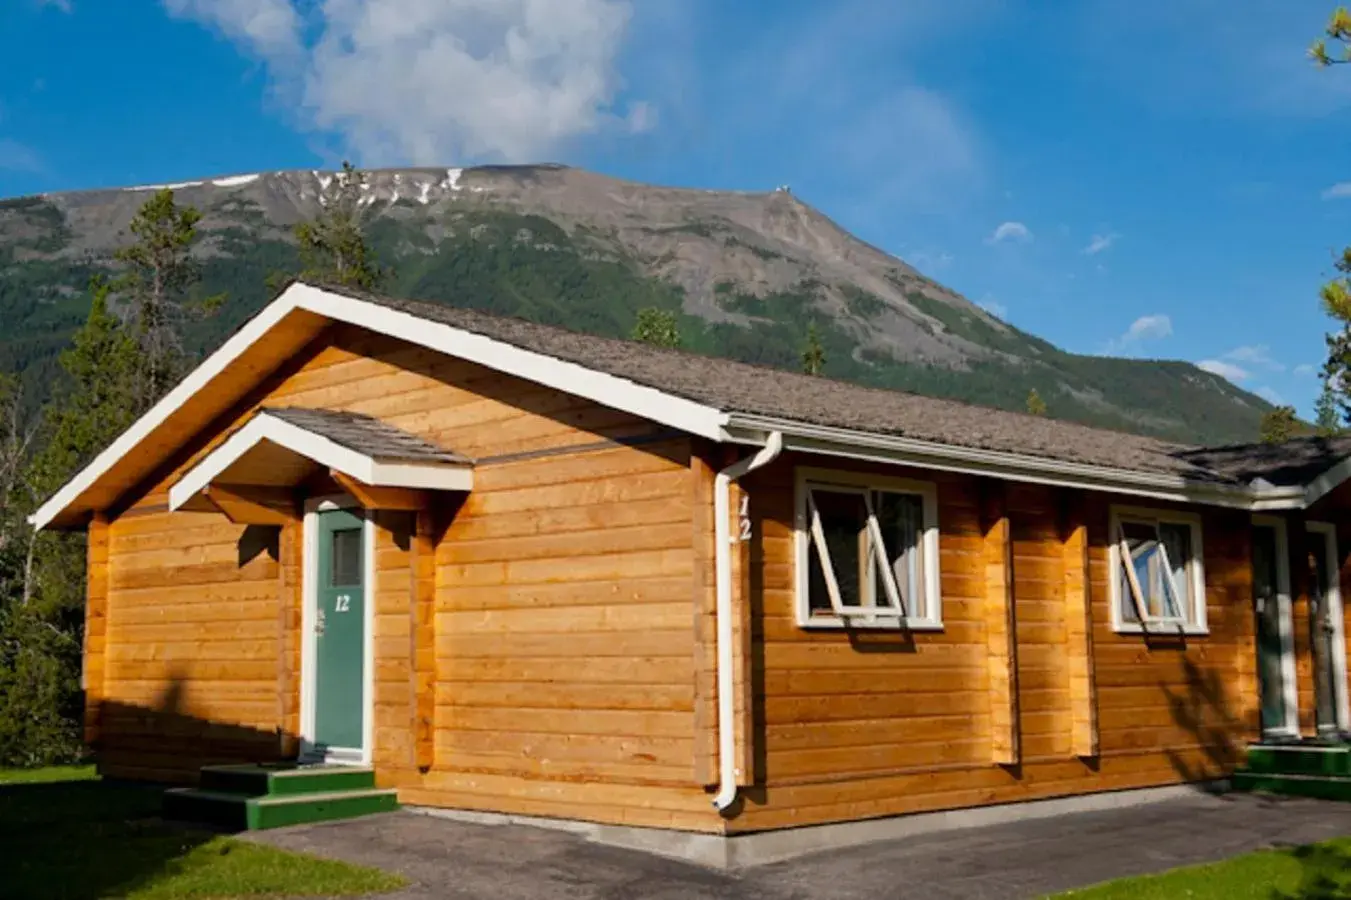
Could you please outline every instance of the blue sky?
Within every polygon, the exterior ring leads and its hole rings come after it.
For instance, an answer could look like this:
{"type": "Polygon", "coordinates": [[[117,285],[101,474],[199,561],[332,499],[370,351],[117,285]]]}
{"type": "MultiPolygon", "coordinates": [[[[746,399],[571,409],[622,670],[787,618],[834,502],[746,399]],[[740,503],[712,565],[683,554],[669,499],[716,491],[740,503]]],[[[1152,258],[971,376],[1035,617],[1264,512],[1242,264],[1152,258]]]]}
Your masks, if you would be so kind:
{"type": "Polygon", "coordinates": [[[766,189],[782,184],[853,231],[1026,329],[1075,351],[1191,360],[1310,414],[1327,325],[1315,297],[1336,250],[1351,241],[1351,164],[1347,151],[1351,70],[1315,71],[1302,54],[1331,11],[1332,0],[1080,0],[1068,4],[955,0],[346,0],[2,0],[0,21],[0,196],[330,164],[349,156],[363,166],[557,160],[632,179],[711,188],[766,189]]]}

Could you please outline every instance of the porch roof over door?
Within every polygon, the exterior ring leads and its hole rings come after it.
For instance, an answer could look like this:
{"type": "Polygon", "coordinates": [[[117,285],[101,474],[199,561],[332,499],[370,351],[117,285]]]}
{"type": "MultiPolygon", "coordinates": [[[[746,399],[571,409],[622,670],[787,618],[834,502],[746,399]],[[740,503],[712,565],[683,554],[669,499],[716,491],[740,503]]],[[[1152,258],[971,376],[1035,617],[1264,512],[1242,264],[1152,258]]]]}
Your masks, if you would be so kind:
{"type": "Polygon", "coordinates": [[[289,514],[294,505],[294,488],[318,473],[326,472],[367,508],[412,509],[424,507],[428,491],[468,492],[473,486],[473,460],[369,416],[336,410],[292,408],[263,408],[182,476],[169,490],[169,509],[221,510],[237,521],[259,522],[289,514]]]}

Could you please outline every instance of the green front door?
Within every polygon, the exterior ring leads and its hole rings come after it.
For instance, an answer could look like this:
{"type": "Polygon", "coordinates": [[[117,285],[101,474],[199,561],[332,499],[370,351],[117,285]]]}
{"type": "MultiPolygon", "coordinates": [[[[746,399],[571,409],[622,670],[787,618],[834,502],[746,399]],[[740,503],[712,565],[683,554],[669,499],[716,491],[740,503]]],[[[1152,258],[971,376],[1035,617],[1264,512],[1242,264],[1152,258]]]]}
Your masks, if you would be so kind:
{"type": "Polygon", "coordinates": [[[365,697],[364,684],[366,577],[362,518],[347,509],[318,512],[318,554],[315,626],[315,703],[314,742],[318,750],[338,749],[357,750],[363,749],[365,697]]]}
{"type": "Polygon", "coordinates": [[[1278,542],[1276,528],[1265,525],[1254,525],[1252,532],[1252,574],[1256,622],[1256,637],[1262,730],[1266,733],[1287,731],[1284,691],[1283,646],[1281,619],[1280,586],[1278,582],[1278,542]]]}

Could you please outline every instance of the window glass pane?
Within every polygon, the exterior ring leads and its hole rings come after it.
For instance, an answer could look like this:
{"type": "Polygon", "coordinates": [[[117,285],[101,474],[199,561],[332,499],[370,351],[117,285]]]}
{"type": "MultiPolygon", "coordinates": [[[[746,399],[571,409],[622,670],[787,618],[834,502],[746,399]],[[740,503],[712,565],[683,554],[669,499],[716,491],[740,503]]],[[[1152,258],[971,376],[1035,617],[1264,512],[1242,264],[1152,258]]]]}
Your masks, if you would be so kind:
{"type": "Polygon", "coordinates": [[[362,584],[362,530],[358,528],[332,531],[330,586],[357,586],[362,584]]]}
{"type": "Polygon", "coordinates": [[[1170,589],[1164,592],[1164,616],[1172,618],[1188,618],[1187,614],[1191,609],[1191,585],[1188,576],[1188,567],[1192,557],[1191,526],[1184,524],[1161,522],[1159,526],[1159,534],[1166,551],[1171,570],[1168,574],[1170,589]]]}
{"type": "MultiPolygon", "coordinates": [[[[867,516],[865,499],[861,493],[834,491],[817,487],[811,489],[810,495],[819,516],[825,541],[843,606],[862,606],[862,572],[865,561],[867,516]]],[[[809,541],[809,607],[813,610],[830,610],[831,604],[815,542],[809,541]]]]}
{"type": "MultiPolygon", "coordinates": [[[[923,503],[922,496],[878,491],[873,493],[872,502],[904,610],[911,616],[924,616],[926,612],[925,599],[922,594],[922,555],[920,543],[923,532],[923,503]]],[[[873,571],[873,588],[876,606],[889,606],[885,586],[877,573],[873,571]]]]}
{"type": "Polygon", "coordinates": [[[1154,587],[1159,567],[1158,536],[1153,525],[1145,523],[1122,521],[1121,531],[1129,551],[1129,559],[1122,559],[1123,566],[1120,576],[1121,613],[1123,621],[1140,622],[1132,587],[1124,565],[1130,565],[1134,572],[1136,580],[1144,596],[1138,598],[1147,615],[1153,616],[1157,614],[1151,606],[1152,595],[1156,593],[1154,587]]]}

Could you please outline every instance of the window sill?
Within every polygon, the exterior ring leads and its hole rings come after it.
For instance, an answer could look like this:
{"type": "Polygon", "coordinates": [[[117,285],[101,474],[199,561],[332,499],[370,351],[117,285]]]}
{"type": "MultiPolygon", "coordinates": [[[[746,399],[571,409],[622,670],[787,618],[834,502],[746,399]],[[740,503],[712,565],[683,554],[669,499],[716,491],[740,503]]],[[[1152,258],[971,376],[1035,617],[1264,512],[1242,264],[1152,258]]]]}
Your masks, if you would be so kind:
{"type": "Polygon", "coordinates": [[[896,631],[935,633],[945,631],[942,621],[927,619],[891,619],[868,621],[862,618],[849,620],[848,625],[844,619],[833,617],[813,617],[806,620],[799,620],[797,624],[801,628],[807,630],[842,630],[848,628],[853,630],[896,631]]]}
{"type": "Polygon", "coordinates": [[[1202,626],[1191,624],[1181,626],[1160,624],[1150,626],[1147,631],[1142,625],[1135,623],[1115,623],[1112,630],[1117,634],[1130,635],[1138,635],[1147,634],[1151,636],[1165,637],[1170,636],[1209,636],[1210,632],[1208,626],[1202,626]]]}

